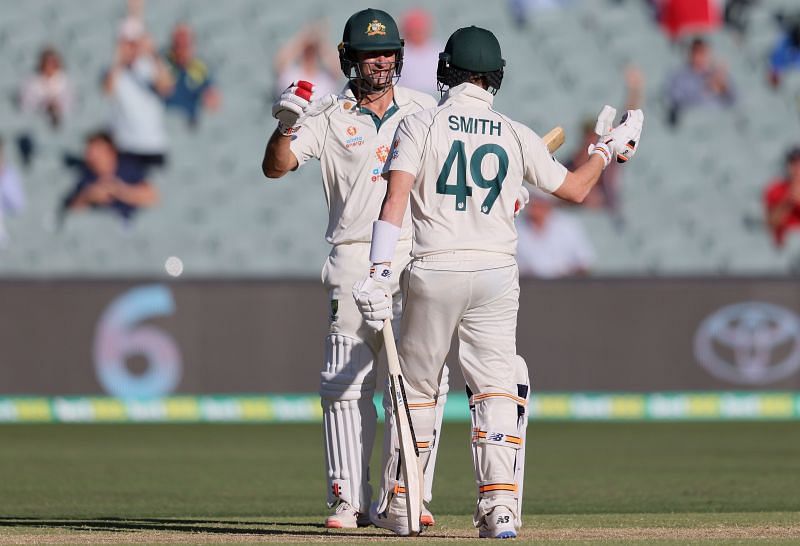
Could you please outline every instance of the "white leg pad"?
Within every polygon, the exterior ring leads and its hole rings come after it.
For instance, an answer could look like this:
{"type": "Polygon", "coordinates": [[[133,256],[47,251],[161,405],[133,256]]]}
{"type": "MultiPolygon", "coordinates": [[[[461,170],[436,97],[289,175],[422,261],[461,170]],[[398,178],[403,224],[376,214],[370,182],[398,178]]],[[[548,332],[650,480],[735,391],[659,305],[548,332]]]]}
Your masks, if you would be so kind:
{"type": "Polygon", "coordinates": [[[376,430],[377,415],[373,402],[375,384],[374,355],[371,349],[361,340],[338,334],[332,334],[326,337],[326,349],[325,368],[321,374],[320,392],[322,405],[325,442],[325,458],[328,482],[328,504],[330,508],[340,501],[347,502],[361,513],[368,513],[372,490],[369,484],[369,463],[376,430]]]}
{"type": "Polygon", "coordinates": [[[516,384],[516,396],[498,392],[487,392],[474,395],[468,390],[472,420],[472,444],[478,494],[478,503],[474,517],[475,527],[482,525],[485,517],[496,506],[504,506],[514,514],[517,529],[521,524],[523,482],[524,478],[525,436],[527,424],[527,405],[529,390],[527,378],[527,368],[523,359],[517,356],[519,371],[525,370],[517,378],[520,382],[516,384]]]}

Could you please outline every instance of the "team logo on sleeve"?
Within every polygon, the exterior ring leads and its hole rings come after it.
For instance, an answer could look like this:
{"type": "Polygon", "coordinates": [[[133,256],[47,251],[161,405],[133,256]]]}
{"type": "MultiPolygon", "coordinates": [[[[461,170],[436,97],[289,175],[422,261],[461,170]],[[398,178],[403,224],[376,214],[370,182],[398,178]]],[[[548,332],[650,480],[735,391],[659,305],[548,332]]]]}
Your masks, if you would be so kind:
{"type": "Polygon", "coordinates": [[[381,163],[385,163],[388,158],[389,154],[389,146],[385,145],[380,145],[376,150],[376,157],[381,163]]]}
{"type": "Polygon", "coordinates": [[[394,159],[393,160],[397,158],[399,154],[398,148],[400,141],[401,140],[398,138],[394,140],[394,141],[391,148],[391,159],[394,159]]]}
{"type": "Polygon", "coordinates": [[[386,29],[385,25],[376,19],[368,24],[366,32],[367,36],[373,36],[377,35],[386,36],[386,29]]]}

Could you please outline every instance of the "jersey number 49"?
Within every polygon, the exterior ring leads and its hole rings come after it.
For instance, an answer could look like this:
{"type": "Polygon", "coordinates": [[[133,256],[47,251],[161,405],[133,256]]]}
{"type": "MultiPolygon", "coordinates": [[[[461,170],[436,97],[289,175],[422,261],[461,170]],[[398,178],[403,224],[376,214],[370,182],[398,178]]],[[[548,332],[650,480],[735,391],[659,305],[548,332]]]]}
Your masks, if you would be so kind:
{"type": "MultiPolygon", "coordinates": [[[[478,187],[490,190],[481,205],[481,213],[489,214],[502,188],[503,181],[506,177],[509,163],[508,156],[504,148],[496,144],[483,144],[476,149],[469,160],[470,175],[473,182],[478,187]],[[482,163],[485,157],[491,154],[497,156],[499,167],[496,176],[490,179],[484,177],[482,171],[482,163]]],[[[464,142],[460,140],[454,140],[437,181],[437,194],[454,195],[456,199],[455,211],[466,211],[466,198],[472,196],[472,188],[467,185],[467,155],[464,142]],[[456,183],[451,185],[447,184],[454,162],[456,166],[456,183]]]]}

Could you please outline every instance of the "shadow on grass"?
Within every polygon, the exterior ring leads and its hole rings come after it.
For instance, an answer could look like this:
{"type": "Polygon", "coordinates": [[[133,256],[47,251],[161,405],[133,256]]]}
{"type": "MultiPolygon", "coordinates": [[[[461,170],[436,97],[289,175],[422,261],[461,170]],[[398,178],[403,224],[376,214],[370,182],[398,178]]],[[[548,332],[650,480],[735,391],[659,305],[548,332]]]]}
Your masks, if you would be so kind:
{"type": "Polygon", "coordinates": [[[124,532],[129,531],[169,531],[173,532],[248,535],[291,535],[353,537],[384,536],[386,532],[376,529],[370,529],[363,532],[331,531],[319,523],[303,523],[283,521],[249,521],[202,519],[136,518],[102,517],[98,518],[47,518],[0,516],[0,527],[33,527],[56,528],[80,531],[124,532]],[[295,527],[295,529],[283,529],[279,527],[295,527]],[[236,527],[244,525],[249,527],[236,527]]]}

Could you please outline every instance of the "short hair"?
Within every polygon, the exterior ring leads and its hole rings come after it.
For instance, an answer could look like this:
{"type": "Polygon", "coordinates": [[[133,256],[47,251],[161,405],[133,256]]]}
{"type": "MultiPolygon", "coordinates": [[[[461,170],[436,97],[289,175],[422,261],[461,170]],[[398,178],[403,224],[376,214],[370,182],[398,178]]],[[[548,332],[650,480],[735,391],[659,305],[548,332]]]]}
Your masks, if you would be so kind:
{"type": "Polygon", "coordinates": [[[709,45],[706,39],[702,36],[694,37],[690,43],[689,51],[694,52],[698,49],[707,47],[709,45]]]}
{"type": "Polygon", "coordinates": [[[48,57],[54,57],[57,61],[59,65],[63,67],[63,63],[60,55],[56,49],[52,46],[47,46],[43,48],[39,55],[37,67],[37,72],[41,72],[44,68],[45,62],[48,57]]]}
{"type": "Polygon", "coordinates": [[[794,162],[800,160],[800,146],[794,146],[787,151],[786,158],[786,165],[794,162]]]}
{"type": "Polygon", "coordinates": [[[113,139],[111,135],[108,131],[102,130],[98,130],[100,131],[95,131],[88,134],[85,139],[87,144],[96,141],[103,141],[116,150],[116,146],[113,139]]]}

